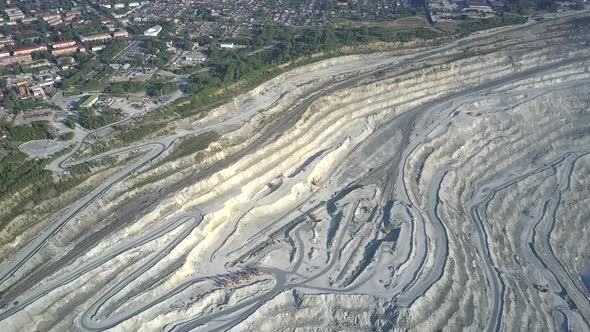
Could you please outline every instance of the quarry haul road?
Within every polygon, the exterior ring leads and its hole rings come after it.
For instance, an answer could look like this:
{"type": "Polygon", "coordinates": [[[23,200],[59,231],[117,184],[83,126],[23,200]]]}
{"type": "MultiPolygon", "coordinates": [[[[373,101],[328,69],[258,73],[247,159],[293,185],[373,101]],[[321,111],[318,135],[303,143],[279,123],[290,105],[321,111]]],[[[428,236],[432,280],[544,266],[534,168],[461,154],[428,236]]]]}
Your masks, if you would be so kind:
{"type": "MultiPolygon", "coordinates": [[[[556,64],[542,66],[505,78],[489,82],[431,103],[421,108],[408,124],[407,131],[404,137],[410,137],[417,115],[425,115],[440,109],[440,104],[447,105],[443,107],[449,116],[457,108],[451,106],[456,103],[460,104],[479,93],[491,90],[511,82],[515,82],[564,65],[575,63],[579,59],[569,59],[556,64]]],[[[434,252],[436,256],[433,260],[436,265],[426,277],[417,285],[409,282],[404,286],[396,287],[394,297],[399,295],[398,304],[408,306],[425,293],[435,281],[439,279],[447,259],[447,240],[444,227],[438,218],[435,236],[436,248],[443,248],[434,252]],[[403,289],[404,295],[400,295],[403,289]]],[[[486,331],[496,331],[500,329],[501,321],[500,315],[503,305],[503,285],[498,276],[498,272],[491,259],[486,239],[487,235],[484,229],[480,226],[482,221],[477,218],[472,218],[479,240],[479,251],[487,266],[486,275],[491,288],[492,308],[487,320],[486,331]]],[[[355,285],[341,289],[324,288],[306,285],[307,281],[312,281],[328,271],[323,270],[321,274],[294,284],[285,285],[285,289],[300,288],[343,293],[354,291],[360,285],[355,285]]],[[[290,223],[273,232],[267,236],[271,239],[277,238],[283,233],[305,220],[298,218],[290,223]]],[[[241,256],[238,260],[243,260],[247,257],[256,257],[259,250],[266,248],[268,244],[263,243],[241,256]]],[[[432,220],[437,220],[436,206],[438,205],[438,198],[430,198],[431,207],[428,214],[432,220]]],[[[409,146],[409,140],[405,138],[401,150],[409,152],[404,154],[406,158],[421,141],[416,142],[414,147],[409,146]]],[[[202,325],[218,316],[207,318],[203,317],[190,324],[191,328],[202,325]]],[[[228,315],[255,303],[255,301],[232,309],[227,313],[228,315]]],[[[306,215],[326,203],[322,203],[310,208],[301,215],[306,215]]],[[[424,261],[422,261],[411,274],[415,277],[419,270],[423,268],[424,261]]],[[[434,183],[438,184],[439,188],[445,173],[440,173],[434,183]]],[[[442,116],[443,120],[436,123],[427,132],[431,131],[443,123],[447,116],[442,116]]],[[[230,327],[236,325],[241,318],[237,318],[223,327],[230,327]]],[[[389,167],[403,167],[397,163],[384,163],[389,167]]],[[[362,183],[371,177],[367,175],[354,183],[362,183]]],[[[440,189],[430,191],[433,197],[437,197],[440,189]]],[[[299,208],[313,198],[309,199],[290,211],[292,212],[299,208]]],[[[296,242],[300,244],[301,240],[296,230],[296,242]]],[[[379,170],[372,170],[369,175],[373,175],[379,170]]],[[[300,259],[296,259],[296,266],[300,264],[300,259]]],[[[247,310],[254,311],[259,305],[247,310]]],[[[270,293],[273,297],[277,295],[274,291],[270,293]]],[[[259,304],[261,305],[268,299],[266,298],[259,304]]],[[[263,230],[264,235],[270,230],[263,230]]],[[[339,250],[337,245],[333,251],[339,250]]],[[[302,248],[298,248],[299,256],[302,248]]],[[[185,328],[178,331],[185,331],[185,328]]],[[[403,168],[399,173],[403,173],[403,168]]],[[[248,241],[254,243],[257,241],[248,241]]]]}
{"type": "Polygon", "coordinates": [[[166,256],[199,225],[202,220],[202,215],[188,216],[184,215],[177,218],[173,223],[181,221],[181,224],[188,224],[185,230],[164,247],[140,267],[113,285],[82,314],[81,325],[84,329],[92,331],[103,330],[111,328],[143,311],[183,290],[191,284],[209,279],[205,277],[194,278],[190,283],[186,283],[176,288],[168,294],[159,298],[154,299],[150,302],[144,304],[140,307],[130,312],[128,311],[119,317],[113,318],[109,318],[105,321],[100,321],[96,322],[92,320],[98,313],[101,307],[107,301],[140,276],[153,267],[162,259],[166,256]]]}
{"type": "MultiPolygon", "coordinates": [[[[8,280],[52,238],[71,220],[102,196],[112,187],[138,171],[163,153],[174,143],[174,139],[166,139],[166,144],[159,142],[148,143],[137,146],[123,148],[112,151],[67,165],[68,161],[81,149],[84,143],[89,137],[97,132],[132,119],[130,117],[95,130],[87,134],[79,143],[76,149],[62,159],[57,166],[60,170],[66,170],[71,167],[126,152],[153,146],[152,151],[139,161],[104,182],[70,207],[70,212],[60,220],[52,224],[43,231],[44,235],[36,238],[22,248],[15,258],[8,262],[3,262],[0,266],[0,284],[8,280]]],[[[349,78],[316,92],[312,92],[311,98],[307,98],[300,104],[296,105],[296,111],[291,111],[287,120],[283,119],[277,128],[263,136],[260,141],[267,142],[275,135],[285,130],[294,124],[313,101],[338,89],[346,88],[383,70],[383,68],[371,69],[367,73],[349,78]]],[[[235,122],[230,118],[224,117],[221,122],[207,126],[209,128],[223,128],[224,124],[235,122]]],[[[33,285],[20,285],[20,288],[28,288],[33,285]]],[[[202,132],[208,129],[203,128],[196,131],[202,132]]],[[[247,154],[249,151],[243,151],[239,155],[247,154]]],[[[437,54],[433,50],[426,54],[437,54]]],[[[1,308],[8,303],[0,303],[1,308]]]]}
{"type": "Polygon", "coordinates": [[[0,283],[4,282],[9,278],[24,264],[43,247],[46,242],[53,237],[71,220],[95,201],[106,193],[112,187],[143,167],[162,154],[169,146],[161,143],[150,143],[155,147],[145,158],[133,164],[125,170],[114,176],[97,187],[69,208],[70,212],[61,220],[51,225],[43,231],[44,235],[38,237],[23,248],[16,258],[11,261],[0,266],[0,283]]]}
{"type": "Polygon", "coordinates": [[[35,294],[25,300],[21,300],[18,305],[0,314],[0,320],[4,319],[12,315],[45,294],[61,286],[65,285],[86,273],[96,268],[119,255],[149,242],[153,241],[182,226],[190,222],[192,225],[178,236],[184,238],[199,224],[203,217],[199,215],[184,215],[178,217],[174,220],[152,230],[148,230],[140,236],[133,238],[129,242],[116,244],[113,248],[102,254],[91,261],[85,262],[79,267],[73,271],[62,275],[48,285],[44,285],[41,289],[35,290],[35,294]]]}
{"type": "MultiPolygon", "coordinates": [[[[488,34],[484,36],[469,37],[463,40],[456,41],[446,45],[429,50],[424,51],[412,56],[404,56],[400,62],[388,65],[384,65],[379,68],[369,70],[365,73],[344,80],[314,93],[288,113],[293,113],[287,120],[282,122],[274,131],[268,133],[263,141],[267,141],[272,136],[282,132],[287,128],[292,126],[296,120],[297,121],[301,115],[314,101],[323,96],[340,89],[344,89],[355,85],[360,81],[390,70],[390,66],[397,67],[425,60],[429,58],[446,58],[440,55],[441,51],[449,50],[461,45],[475,42],[480,40],[484,40],[507,31],[522,29],[536,23],[532,23],[524,26],[519,26],[488,34]]],[[[95,157],[85,161],[81,161],[69,166],[65,165],[72,156],[81,149],[82,145],[92,134],[109,127],[131,120],[134,117],[130,117],[93,131],[85,136],[76,149],[60,162],[58,167],[62,169],[94,160],[143,147],[141,146],[125,148],[118,152],[107,153],[100,157],[95,157]]],[[[11,265],[6,273],[0,275],[0,283],[4,282],[8,275],[13,274],[16,269],[11,265]]],[[[74,213],[67,218],[68,220],[81,211],[95,199],[101,195],[97,195],[92,199],[87,201],[83,208],[74,211],[74,213]]],[[[128,175],[133,173],[142,167],[139,167],[112,182],[114,184],[121,181],[128,175]]],[[[157,144],[162,145],[162,143],[149,143],[142,146],[147,146],[153,144],[157,144]]],[[[164,151],[162,150],[154,157],[149,160],[154,159],[164,151]]],[[[29,259],[30,255],[25,255],[25,261],[29,259]]],[[[575,13],[570,16],[580,15],[575,13]]],[[[22,265],[22,262],[16,265],[22,265]]]]}

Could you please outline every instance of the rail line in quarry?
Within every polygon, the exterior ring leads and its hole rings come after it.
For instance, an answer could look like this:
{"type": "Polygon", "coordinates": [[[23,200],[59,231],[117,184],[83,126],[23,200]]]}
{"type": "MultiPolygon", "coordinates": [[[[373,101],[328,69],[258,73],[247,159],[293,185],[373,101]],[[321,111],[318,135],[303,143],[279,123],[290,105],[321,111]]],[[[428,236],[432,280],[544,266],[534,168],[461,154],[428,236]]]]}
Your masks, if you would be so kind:
{"type": "MultiPolygon", "coordinates": [[[[2,264],[0,330],[113,330],[218,331],[279,330],[301,327],[331,330],[344,326],[358,330],[456,330],[557,329],[588,330],[590,297],[579,276],[576,245],[590,233],[583,221],[590,179],[590,49],[579,46],[590,39],[590,34],[571,36],[578,18],[590,18],[588,12],[552,17],[540,22],[486,33],[413,54],[333,59],[290,72],[263,86],[235,104],[213,113],[185,133],[208,129],[224,131],[227,153],[203,173],[188,174],[185,184],[133,218],[129,225],[105,238],[59,271],[33,282],[17,273],[35,272],[34,255],[62,248],[54,237],[42,237],[2,264]],[[474,50],[475,54],[461,55],[461,49],[474,50]]],[[[168,146],[155,147],[133,165],[157,158],[168,146]]],[[[128,153],[133,147],[111,152],[128,153]]]]}

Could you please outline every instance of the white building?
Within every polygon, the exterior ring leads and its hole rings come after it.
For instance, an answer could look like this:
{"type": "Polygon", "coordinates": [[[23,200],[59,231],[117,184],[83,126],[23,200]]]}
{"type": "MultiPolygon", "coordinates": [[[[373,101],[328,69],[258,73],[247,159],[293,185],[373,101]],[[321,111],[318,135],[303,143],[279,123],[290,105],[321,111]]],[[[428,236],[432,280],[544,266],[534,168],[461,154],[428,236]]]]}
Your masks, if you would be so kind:
{"type": "Polygon", "coordinates": [[[156,26],[150,28],[144,32],[145,37],[146,36],[155,37],[161,32],[162,28],[160,25],[156,25],[156,26]]]}
{"type": "Polygon", "coordinates": [[[187,62],[203,63],[207,58],[203,53],[197,52],[185,52],[182,57],[187,62]]]}
{"type": "Polygon", "coordinates": [[[221,42],[220,45],[221,48],[232,48],[234,47],[234,43],[232,42],[221,42]]]}

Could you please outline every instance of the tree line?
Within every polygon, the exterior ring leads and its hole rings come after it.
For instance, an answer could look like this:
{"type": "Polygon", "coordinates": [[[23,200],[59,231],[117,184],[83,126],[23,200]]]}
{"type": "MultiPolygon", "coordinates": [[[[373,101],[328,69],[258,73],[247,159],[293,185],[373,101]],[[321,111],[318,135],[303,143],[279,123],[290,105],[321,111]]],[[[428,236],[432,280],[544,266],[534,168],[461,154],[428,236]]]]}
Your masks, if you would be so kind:
{"type": "Polygon", "coordinates": [[[34,140],[47,139],[52,139],[55,137],[47,122],[45,121],[36,121],[29,125],[13,126],[8,125],[4,125],[0,127],[9,134],[11,141],[20,142],[26,142],[34,140]]]}
{"type": "Polygon", "coordinates": [[[155,79],[156,80],[140,81],[135,81],[113,82],[109,86],[105,88],[104,92],[113,95],[126,95],[132,93],[136,93],[145,92],[152,96],[160,96],[172,93],[178,89],[177,84],[173,82],[169,82],[155,79]]]}
{"type": "Polygon", "coordinates": [[[188,110],[197,105],[203,105],[210,102],[214,99],[210,94],[214,91],[238,81],[258,82],[269,76],[268,71],[280,64],[319,52],[331,51],[343,46],[351,46],[371,42],[406,42],[417,39],[426,40],[436,38],[440,34],[428,29],[418,29],[406,31],[395,31],[386,27],[352,27],[334,28],[330,26],[323,27],[303,28],[282,27],[271,25],[265,27],[257,32],[250,41],[250,46],[261,50],[254,53],[250,50],[224,50],[217,47],[212,47],[209,52],[208,63],[209,70],[191,75],[191,81],[187,88],[186,92],[192,94],[191,102],[176,108],[177,112],[188,110]]]}
{"type": "Polygon", "coordinates": [[[97,115],[93,108],[80,110],[80,125],[87,129],[97,129],[120,120],[124,117],[119,110],[109,109],[103,110],[100,115],[97,115]]]}

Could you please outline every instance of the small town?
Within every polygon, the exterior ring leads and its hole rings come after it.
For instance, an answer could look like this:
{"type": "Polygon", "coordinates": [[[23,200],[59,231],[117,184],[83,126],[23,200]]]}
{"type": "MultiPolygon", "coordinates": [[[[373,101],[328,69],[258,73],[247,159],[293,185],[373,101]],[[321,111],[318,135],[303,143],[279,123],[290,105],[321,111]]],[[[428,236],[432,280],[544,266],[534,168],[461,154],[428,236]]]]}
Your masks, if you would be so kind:
{"type": "MultiPolygon", "coordinates": [[[[182,91],[168,99],[170,103],[192,89],[186,82],[191,75],[209,71],[216,65],[210,60],[212,52],[227,50],[241,55],[254,53],[276,46],[265,41],[263,46],[259,41],[269,27],[282,27],[296,31],[303,28],[332,26],[339,27],[350,27],[361,21],[373,21],[378,26],[390,20],[397,29],[420,28],[440,32],[456,31],[465,20],[492,19],[505,12],[516,13],[522,10],[518,4],[501,0],[430,0],[426,3],[420,0],[349,0],[335,1],[311,0],[298,2],[237,0],[233,1],[134,1],[126,2],[99,0],[62,1],[54,0],[38,2],[6,0],[1,7],[0,28],[0,98],[4,99],[0,113],[0,121],[11,122],[20,110],[27,112],[24,123],[51,118],[59,122],[77,116],[66,112],[77,109],[91,95],[98,95],[102,105],[114,106],[124,112],[133,112],[133,105],[160,104],[149,94],[126,96],[127,103],[121,101],[121,94],[114,94],[105,89],[110,83],[118,83],[113,89],[138,82],[171,90],[174,83],[182,91]]],[[[540,2],[541,9],[564,10],[587,6],[585,1],[547,1],[540,2]]]]}
{"type": "Polygon", "coordinates": [[[590,0],[0,0],[0,332],[59,331],[164,331],[171,332],[206,331],[590,331],[590,49],[590,0]]]}

